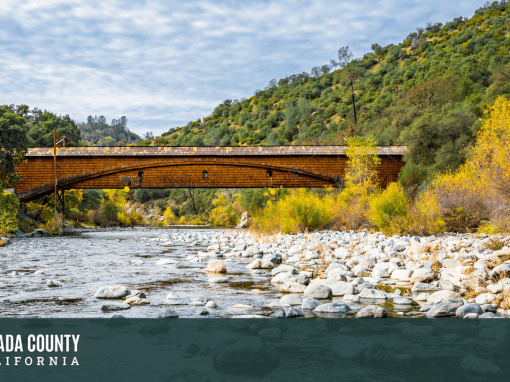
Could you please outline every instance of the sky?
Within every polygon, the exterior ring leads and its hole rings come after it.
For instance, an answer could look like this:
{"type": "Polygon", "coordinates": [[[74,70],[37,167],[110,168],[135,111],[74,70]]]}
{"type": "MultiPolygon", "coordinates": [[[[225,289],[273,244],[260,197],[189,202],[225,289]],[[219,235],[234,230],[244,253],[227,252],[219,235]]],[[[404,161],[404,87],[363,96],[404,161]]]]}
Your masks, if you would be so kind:
{"type": "Polygon", "coordinates": [[[355,1],[333,0],[197,0],[171,1],[145,0],[100,1],[92,0],[2,0],[0,11],[0,104],[24,104],[70,117],[78,122],[86,121],[87,116],[105,116],[108,122],[126,115],[130,130],[140,135],[150,131],[155,135],[210,115],[215,107],[227,99],[250,98],[257,89],[264,89],[270,80],[310,71],[312,67],[323,65],[336,58],[339,47],[349,46],[357,58],[368,52],[372,44],[399,44],[410,33],[430,22],[447,22],[458,16],[470,17],[486,2],[482,0],[359,0],[355,1]]]}

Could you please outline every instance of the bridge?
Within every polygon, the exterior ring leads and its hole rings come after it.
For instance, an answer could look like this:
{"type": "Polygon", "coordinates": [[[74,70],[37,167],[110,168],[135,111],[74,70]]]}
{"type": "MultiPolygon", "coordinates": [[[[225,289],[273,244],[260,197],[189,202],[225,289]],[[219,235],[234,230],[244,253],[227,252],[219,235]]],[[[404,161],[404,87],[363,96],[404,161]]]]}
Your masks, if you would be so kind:
{"type": "MultiPolygon", "coordinates": [[[[347,159],[345,146],[275,146],[271,147],[67,147],[57,148],[55,158],[53,148],[33,148],[28,150],[25,162],[16,168],[20,178],[14,189],[21,202],[27,202],[53,193],[55,184],[54,163],[56,157],[56,174],[58,190],[80,189],[115,189],[127,187],[134,188],[227,188],[310,187],[339,186],[344,176],[347,159]]],[[[404,164],[402,157],[406,148],[401,146],[377,148],[382,163],[378,169],[382,186],[397,180],[398,174],[404,164]]]]}

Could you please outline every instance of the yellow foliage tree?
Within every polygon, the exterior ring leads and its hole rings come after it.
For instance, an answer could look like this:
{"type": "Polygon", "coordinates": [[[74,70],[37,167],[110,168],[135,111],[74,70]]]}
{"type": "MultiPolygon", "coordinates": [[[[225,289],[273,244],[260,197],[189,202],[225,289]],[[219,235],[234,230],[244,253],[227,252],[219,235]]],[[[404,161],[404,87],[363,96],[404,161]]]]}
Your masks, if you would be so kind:
{"type": "Polygon", "coordinates": [[[485,111],[487,117],[477,136],[477,140],[469,164],[476,172],[478,180],[484,182],[487,188],[498,193],[507,200],[510,200],[510,101],[503,97],[498,97],[493,105],[488,107],[485,111]]]}
{"type": "Polygon", "coordinates": [[[210,213],[209,218],[211,222],[214,226],[229,227],[234,227],[237,223],[242,213],[240,205],[241,194],[229,194],[225,192],[222,192],[216,195],[218,196],[213,201],[214,208],[210,213]]]}
{"type": "Polygon", "coordinates": [[[376,143],[371,137],[352,137],[347,140],[347,145],[346,156],[348,157],[347,166],[345,174],[346,189],[356,190],[360,193],[367,193],[374,192],[378,186],[378,179],[377,168],[382,161],[378,155],[376,143]]]}
{"type": "Polygon", "coordinates": [[[361,138],[359,137],[354,137],[347,140],[347,147],[346,154],[348,158],[345,176],[345,187],[338,196],[336,202],[331,204],[336,228],[341,229],[357,229],[368,223],[367,214],[369,207],[369,199],[370,195],[377,192],[379,187],[377,169],[381,162],[381,160],[377,154],[377,147],[375,141],[370,137],[361,138]]]}

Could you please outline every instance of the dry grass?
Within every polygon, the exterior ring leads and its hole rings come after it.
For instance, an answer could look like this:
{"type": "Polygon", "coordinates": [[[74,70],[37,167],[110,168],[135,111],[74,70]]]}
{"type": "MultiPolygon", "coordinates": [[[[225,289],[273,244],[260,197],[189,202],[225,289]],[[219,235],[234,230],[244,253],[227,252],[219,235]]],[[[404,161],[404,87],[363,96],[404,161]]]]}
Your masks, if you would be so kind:
{"type": "Polygon", "coordinates": [[[499,240],[495,240],[495,241],[485,244],[486,248],[496,251],[501,250],[505,245],[505,243],[503,241],[499,240]]]}
{"type": "Polygon", "coordinates": [[[439,256],[438,254],[435,250],[432,254],[432,264],[431,269],[435,274],[437,278],[441,265],[440,266],[439,256]]]}
{"type": "Polygon", "coordinates": [[[6,245],[6,244],[7,243],[2,240],[0,240],[0,247],[2,247],[6,245]]]}

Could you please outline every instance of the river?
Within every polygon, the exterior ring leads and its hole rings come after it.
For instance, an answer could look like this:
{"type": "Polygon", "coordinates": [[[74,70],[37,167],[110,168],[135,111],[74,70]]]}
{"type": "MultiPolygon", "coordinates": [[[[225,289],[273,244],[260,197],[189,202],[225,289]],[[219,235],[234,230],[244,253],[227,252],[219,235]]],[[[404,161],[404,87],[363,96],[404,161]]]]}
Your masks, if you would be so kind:
{"type": "Polygon", "coordinates": [[[157,317],[160,312],[171,305],[183,317],[196,317],[204,310],[204,306],[192,306],[188,302],[196,297],[206,297],[216,301],[218,308],[208,310],[210,316],[226,317],[245,313],[266,315],[272,311],[264,306],[271,297],[275,298],[278,293],[269,287],[270,271],[263,274],[252,274],[246,267],[246,262],[234,259],[223,259],[228,269],[229,283],[212,283],[208,281],[209,275],[203,271],[208,261],[197,262],[186,259],[211,245],[209,240],[225,230],[136,229],[119,231],[89,232],[68,236],[44,238],[28,238],[15,241],[10,245],[0,249],[0,267],[3,286],[0,290],[0,314],[4,317],[45,317],[60,318],[105,316],[100,309],[103,300],[92,297],[102,285],[125,285],[130,289],[143,290],[151,304],[122,311],[122,316],[144,318],[157,317]],[[192,235],[197,243],[191,247],[189,242],[179,241],[178,237],[181,232],[192,235]],[[228,309],[235,304],[251,305],[253,310],[228,309]],[[175,264],[156,265],[162,258],[176,260],[175,264]],[[180,298],[176,300],[165,299],[169,292],[175,292],[180,298]],[[169,234],[174,244],[170,246],[161,246],[169,234]],[[61,287],[47,287],[48,280],[55,280],[61,287]],[[252,294],[252,288],[260,289],[263,294],[252,294]],[[45,274],[35,274],[42,270],[45,274]]]}

